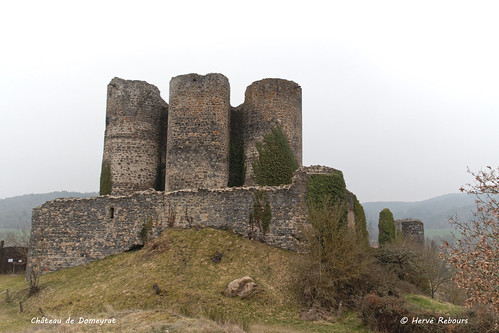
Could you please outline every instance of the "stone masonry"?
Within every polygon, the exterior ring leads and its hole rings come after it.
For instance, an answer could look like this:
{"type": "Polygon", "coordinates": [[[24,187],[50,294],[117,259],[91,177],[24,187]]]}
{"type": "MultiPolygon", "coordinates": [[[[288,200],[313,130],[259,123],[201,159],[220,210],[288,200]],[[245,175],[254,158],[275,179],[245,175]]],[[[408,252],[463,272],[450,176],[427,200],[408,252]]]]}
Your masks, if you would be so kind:
{"type": "MultiPolygon", "coordinates": [[[[300,167],[295,173],[291,184],[279,186],[254,186],[251,163],[257,156],[256,144],[275,126],[281,126],[300,165],[302,161],[301,88],[295,82],[279,79],[265,79],[254,83],[247,88],[244,103],[236,108],[230,106],[230,88],[228,79],[220,74],[188,74],[171,78],[169,105],[163,101],[157,88],[143,81],[130,81],[114,78],[108,86],[108,95],[103,160],[110,168],[111,194],[87,199],[56,199],[34,209],[32,220],[31,245],[28,261],[28,272],[35,264],[45,272],[80,265],[137,247],[144,244],[144,231],[152,238],[166,228],[210,227],[232,231],[240,235],[289,250],[300,251],[303,245],[302,229],[307,225],[306,193],[309,176],[313,174],[332,174],[336,170],[322,166],[300,167]],[[245,148],[247,175],[244,186],[228,188],[229,166],[229,148],[232,140],[242,141],[245,148]],[[254,218],[260,199],[269,203],[271,212],[271,220],[268,227],[254,218]],[[158,184],[164,184],[165,191],[158,191],[158,184]]],[[[349,199],[348,225],[354,228],[353,194],[346,192],[349,199]]]]}
{"type": "Polygon", "coordinates": [[[227,186],[229,174],[229,154],[230,90],[228,78],[220,74],[209,74],[205,76],[194,74],[173,77],[170,82],[170,104],[168,120],[166,163],[166,180],[165,187],[166,191],[191,188],[218,188],[227,186]]]}
{"type": "MultiPolygon", "coordinates": [[[[307,220],[307,212],[305,200],[307,179],[310,174],[318,173],[317,169],[302,167],[295,173],[292,184],[275,187],[260,186],[208,189],[185,189],[166,193],[152,190],[138,192],[125,196],[103,196],[82,199],[66,198],[50,201],[33,210],[30,258],[30,267],[36,262],[45,272],[83,264],[142,245],[144,241],[139,236],[145,223],[153,223],[149,236],[153,237],[166,228],[173,227],[179,228],[208,227],[232,231],[240,235],[289,250],[299,251],[303,240],[302,229],[307,220]],[[270,203],[272,216],[268,231],[264,232],[259,225],[251,221],[250,216],[254,208],[255,192],[263,192],[270,203]]],[[[322,169],[320,173],[327,173],[334,169],[322,169]]]]}
{"type": "Polygon", "coordinates": [[[407,218],[409,219],[395,220],[395,225],[396,233],[402,235],[402,237],[409,239],[421,245],[425,244],[424,228],[424,224],[419,220],[415,219],[411,219],[407,218]]]}
{"type": "Polygon", "coordinates": [[[108,86],[108,91],[103,162],[109,164],[112,176],[112,189],[111,194],[117,195],[154,188],[157,182],[158,170],[163,155],[166,151],[165,147],[161,145],[161,137],[162,129],[165,125],[168,106],[160,96],[158,88],[143,81],[132,81],[114,78],[108,86]]]}
{"type": "Polygon", "coordinates": [[[244,125],[243,132],[245,148],[246,162],[246,184],[254,185],[253,167],[252,165],[258,155],[256,148],[256,143],[261,141],[265,134],[269,133],[272,127],[280,126],[287,137],[296,159],[299,165],[302,166],[302,96],[301,87],[294,82],[280,79],[265,79],[253,83],[246,88],[245,99],[242,109],[244,125]]]}

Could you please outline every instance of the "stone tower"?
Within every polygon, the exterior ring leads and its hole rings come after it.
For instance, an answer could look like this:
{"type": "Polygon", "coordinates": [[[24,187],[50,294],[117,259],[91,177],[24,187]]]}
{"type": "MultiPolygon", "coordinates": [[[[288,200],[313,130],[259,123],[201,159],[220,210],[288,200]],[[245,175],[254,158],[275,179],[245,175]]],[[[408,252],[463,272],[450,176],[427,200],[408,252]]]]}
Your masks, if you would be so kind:
{"type": "Polygon", "coordinates": [[[424,246],[425,242],[424,229],[424,224],[420,220],[407,218],[408,219],[395,220],[395,224],[396,234],[400,235],[405,238],[409,239],[420,245],[424,246]]]}
{"type": "Polygon", "coordinates": [[[228,79],[221,74],[208,74],[204,76],[196,74],[187,74],[172,78],[170,82],[170,99],[168,115],[165,191],[171,191],[190,188],[218,188],[227,187],[228,181],[230,102],[230,88],[228,79]]]}
{"type": "Polygon", "coordinates": [[[254,185],[253,162],[257,156],[256,143],[263,140],[264,135],[270,132],[273,127],[280,126],[287,137],[291,148],[299,165],[302,166],[302,94],[301,87],[296,82],[280,79],[265,79],[255,82],[248,86],[245,93],[245,99],[242,110],[243,114],[244,128],[243,132],[246,158],[246,170],[245,185],[254,185]]]}
{"type": "Polygon", "coordinates": [[[107,164],[110,170],[111,178],[111,195],[129,194],[133,192],[157,187],[159,177],[161,178],[160,172],[162,158],[164,161],[165,144],[161,137],[165,133],[168,104],[162,100],[158,88],[144,81],[134,81],[115,78],[108,84],[105,138],[104,143],[103,165],[107,164]]]}

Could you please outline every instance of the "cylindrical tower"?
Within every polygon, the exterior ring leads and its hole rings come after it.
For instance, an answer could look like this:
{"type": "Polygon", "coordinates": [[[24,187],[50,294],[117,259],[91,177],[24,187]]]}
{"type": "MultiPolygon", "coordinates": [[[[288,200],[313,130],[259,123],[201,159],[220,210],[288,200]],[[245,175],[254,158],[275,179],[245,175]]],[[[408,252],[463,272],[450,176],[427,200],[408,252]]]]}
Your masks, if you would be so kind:
{"type": "Polygon", "coordinates": [[[161,170],[161,161],[165,148],[161,138],[163,124],[166,120],[168,105],[162,100],[158,88],[144,81],[133,81],[114,78],[108,86],[105,139],[104,146],[103,165],[101,179],[101,194],[121,195],[151,188],[157,188],[158,177],[162,178],[160,174],[161,170]]]}
{"type": "Polygon", "coordinates": [[[302,164],[302,93],[301,88],[296,82],[280,79],[265,79],[255,82],[248,86],[245,93],[245,100],[243,105],[244,133],[244,142],[246,162],[246,168],[245,185],[254,185],[253,163],[258,156],[256,145],[257,142],[261,142],[266,134],[270,133],[272,128],[279,126],[287,137],[291,148],[300,167],[302,164]]]}
{"type": "Polygon", "coordinates": [[[229,135],[230,95],[229,80],[221,74],[208,74],[204,76],[196,74],[188,74],[172,78],[170,82],[170,99],[168,117],[165,191],[171,191],[189,188],[215,188],[226,187],[228,183],[229,135]]]}

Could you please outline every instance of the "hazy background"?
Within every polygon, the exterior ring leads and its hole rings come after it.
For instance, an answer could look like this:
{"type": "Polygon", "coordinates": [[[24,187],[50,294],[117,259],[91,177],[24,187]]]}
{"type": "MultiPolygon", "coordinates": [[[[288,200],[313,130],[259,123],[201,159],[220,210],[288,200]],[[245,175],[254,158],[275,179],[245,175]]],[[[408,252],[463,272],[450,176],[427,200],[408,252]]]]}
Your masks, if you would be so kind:
{"type": "Polygon", "coordinates": [[[29,193],[41,193],[60,190],[88,192],[98,190],[103,144],[107,85],[113,77],[144,80],[157,86],[167,102],[170,77],[182,74],[219,72],[227,76],[231,84],[231,105],[236,106],[243,102],[245,88],[254,81],[270,77],[290,79],[301,85],[303,92],[303,148],[305,165],[320,164],[342,169],[349,187],[361,201],[417,201],[458,190],[461,185],[472,180],[465,170],[476,170],[486,165],[499,165],[499,59],[499,3],[492,1],[419,1],[410,3],[398,1],[143,1],[43,1],[1,2],[0,14],[0,198],[29,193]]]}

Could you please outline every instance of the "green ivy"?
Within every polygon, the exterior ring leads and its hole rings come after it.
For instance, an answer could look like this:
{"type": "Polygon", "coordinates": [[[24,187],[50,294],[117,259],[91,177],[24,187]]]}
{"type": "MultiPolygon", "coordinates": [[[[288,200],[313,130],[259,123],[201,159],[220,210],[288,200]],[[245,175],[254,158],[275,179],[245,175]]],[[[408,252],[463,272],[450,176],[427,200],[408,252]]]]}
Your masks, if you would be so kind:
{"type": "Polygon", "coordinates": [[[346,194],[346,185],[341,171],[337,170],[330,174],[313,174],[309,176],[307,192],[307,204],[322,204],[325,197],[329,197],[330,203],[331,205],[338,201],[346,201],[347,197],[346,194]]]}
{"type": "Polygon", "coordinates": [[[354,196],[354,205],[355,225],[355,229],[358,242],[367,246],[369,246],[369,239],[365,214],[363,207],[358,200],[356,196],[354,196]]]}
{"type": "Polygon", "coordinates": [[[394,218],[392,213],[387,207],[380,212],[379,216],[378,231],[379,229],[378,240],[379,245],[389,242],[395,239],[395,229],[394,218]]]}
{"type": "Polygon", "coordinates": [[[153,224],[153,220],[151,216],[149,216],[148,221],[143,223],[142,226],[142,227],[139,233],[139,237],[144,245],[149,241],[150,232],[152,228],[153,224]]]}
{"type": "Polygon", "coordinates": [[[100,195],[106,195],[111,194],[112,188],[112,182],[111,169],[109,164],[107,161],[103,161],[101,170],[100,185],[100,195]]]}
{"type": "Polygon", "coordinates": [[[263,141],[256,144],[256,148],[258,152],[258,157],[252,164],[254,172],[256,184],[261,185],[276,186],[286,184],[290,184],[294,173],[297,169],[299,165],[292,151],[286,136],[280,127],[271,128],[271,132],[264,136],[263,141]]]}
{"type": "Polygon", "coordinates": [[[348,224],[348,213],[346,187],[342,172],[336,169],[332,174],[313,174],[309,176],[307,189],[306,200],[308,208],[321,209],[327,207],[331,209],[336,205],[342,209],[341,218],[339,223],[339,227],[346,227],[348,224]]]}
{"type": "Polygon", "coordinates": [[[253,208],[253,212],[249,215],[250,224],[257,225],[264,234],[268,231],[272,217],[270,203],[266,194],[265,191],[257,191],[254,193],[253,208]]]}

